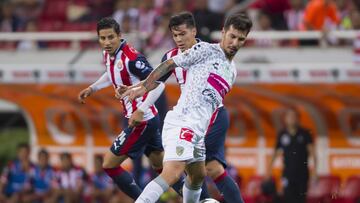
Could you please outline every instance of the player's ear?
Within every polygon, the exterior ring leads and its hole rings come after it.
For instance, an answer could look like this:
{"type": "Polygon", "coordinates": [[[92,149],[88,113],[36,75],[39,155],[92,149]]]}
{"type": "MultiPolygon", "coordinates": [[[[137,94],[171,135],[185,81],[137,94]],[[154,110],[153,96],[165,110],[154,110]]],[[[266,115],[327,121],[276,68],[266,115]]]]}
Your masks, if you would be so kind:
{"type": "Polygon", "coordinates": [[[223,27],[221,33],[224,34],[225,34],[225,29],[223,27]]]}
{"type": "Polygon", "coordinates": [[[194,27],[193,26],[192,31],[193,36],[196,36],[197,32],[196,28],[194,27]]]}

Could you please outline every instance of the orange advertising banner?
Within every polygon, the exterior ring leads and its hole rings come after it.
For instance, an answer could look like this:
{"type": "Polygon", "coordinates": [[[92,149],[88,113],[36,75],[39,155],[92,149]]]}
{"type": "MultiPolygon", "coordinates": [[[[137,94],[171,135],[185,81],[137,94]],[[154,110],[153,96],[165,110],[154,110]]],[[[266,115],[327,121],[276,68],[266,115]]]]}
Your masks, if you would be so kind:
{"type": "MultiPolygon", "coordinates": [[[[228,162],[238,168],[240,174],[246,178],[252,175],[264,173],[266,164],[275,144],[276,133],[281,127],[282,114],[285,108],[292,107],[297,108],[303,126],[310,129],[313,134],[320,160],[319,172],[336,174],[345,177],[360,173],[360,86],[356,84],[253,84],[234,87],[225,100],[225,105],[230,113],[231,123],[226,142],[228,162]]],[[[17,105],[25,114],[31,129],[31,141],[35,150],[45,146],[55,154],[68,150],[76,154],[75,161],[90,169],[92,165],[93,154],[102,153],[111,145],[113,139],[121,132],[123,119],[122,106],[114,97],[114,92],[111,87],[100,91],[87,100],[86,105],[78,104],[77,99],[77,93],[87,86],[76,84],[0,84],[0,99],[17,105]]],[[[170,84],[165,87],[169,106],[175,105],[179,96],[179,89],[175,84],[170,84]]],[[[274,170],[275,174],[280,174],[281,164],[277,164],[274,170]]]]}

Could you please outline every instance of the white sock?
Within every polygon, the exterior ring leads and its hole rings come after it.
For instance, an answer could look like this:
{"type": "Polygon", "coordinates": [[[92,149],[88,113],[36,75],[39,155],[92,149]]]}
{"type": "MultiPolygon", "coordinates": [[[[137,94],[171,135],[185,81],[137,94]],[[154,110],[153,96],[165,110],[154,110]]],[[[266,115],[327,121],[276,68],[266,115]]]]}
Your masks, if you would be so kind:
{"type": "Polygon", "coordinates": [[[191,188],[186,180],[185,183],[183,186],[183,203],[198,203],[200,199],[201,191],[202,191],[201,187],[197,188],[191,188]]]}
{"type": "Polygon", "coordinates": [[[169,186],[161,176],[156,177],[154,180],[147,184],[140,196],[139,196],[135,202],[136,203],[155,203],[160,197],[164,192],[168,190],[169,186]]]}

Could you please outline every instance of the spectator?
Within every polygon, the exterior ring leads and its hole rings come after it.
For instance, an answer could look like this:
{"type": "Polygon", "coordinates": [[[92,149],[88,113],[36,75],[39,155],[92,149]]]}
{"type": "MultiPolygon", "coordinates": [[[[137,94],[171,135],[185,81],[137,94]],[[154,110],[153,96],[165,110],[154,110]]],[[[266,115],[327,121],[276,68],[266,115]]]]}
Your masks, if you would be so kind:
{"type": "MultiPolygon", "coordinates": [[[[258,15],[257,19],[258,23],[258,30],[263,31],[271,31],[273,30],[271,26],[271,21],[270,17],[267,13],[263,12],[259,12],[258,15]]],[[[272,47],[277,45],[278,44],[277,41],[271,40],[273,39],[269,39],[263,38],[265,39],[259,39],[255,40],[255,45],[259,47],[272,47]]]]}
{"type": "Polygon", "coordinates": [[[305,203],[309,177],[308,160],[309,156],[313,159],[314,163],[313,177],[316,177],[317,159],[316,160],[315,150],[311,133],[300,125],[299,120],[299,114],[293,109],[287,109],[284,115],[284,119],[285,127],[278,133],[277,140],[274,152],[266,174],[267,179],[271,180],[271,173],[274,161],[278,155],[282,152],[284,165],[282,180],[284,191],[284,195],[285,203],[305,203]]]}
{"type": "MultiPolygon", "coordinates": [[[[39,42],[32,40],[21,40],[17,45],[17,50],[24,51],[30,51],[37,50],[39,47],[39,42]]],[[[28,21],[25,30],[27,32],[37,32],[37,25],[35,21],[28,21]]]]}
{"type": "Polygon", "coordinates": [[[22,143],[17,146],[17,158],[8,164],[8,165],[3,171],[0,180],[0,200],[4,200],[10,203],[15,203],[23,201],[23,196],[30,193],[31,189],[31,174],[35,167],[31,161],[29,157],[30,153],[30,146],[26,143],[22,143]]]}
{"type": "Polygon", "coordinates": [[[139,13],[139,20],[138,29],[140,32],[140,33],[144,35],[147,40],[150,36],[150,34],[154,32],[155,28],[156,18],[157,20],[158,15],[155,10],[153,0],[145,0],[138,6],[140,6],[139,13]]]}
{"type": "Polygon", "coordinates": [[[223,14],[225,10],[227,5],[230,3],[230,0],[208,0],[208,8],[211,12],[219,14],[223,14]]]}
{"type": "Polygon", "coordinates": [[[15,13],[17,17],[18,15],[20,22],[20,26],[23,30],[27,22],[30,21],[38,20],[38,19],[41,14],[43,8],[44,2],[44,0],[13,0],[13,1],[15,5],[15,13]]]}
{"type": "Polygon", "coordinates": [[[302,0],[291,0],[290,2],[291,6],[291,9],[285,12],[286,22],[287,20],[287,26],[289,30],[296,31],[303,30],[304,9],[304,5],[302,0]]]}
{"type": "Polygon", "coordinates": [[[71,154],[67,153],[63,153],[60,155],[61,165],[61,169],[58,174],[59,178],[60,189],[59,194],[64,201],[66,203],[74,203],[81,202],[82,196],[87,178],[87,175],[84,169],[74,166],[71,154]]]}
{"type": "Polygon", "coordinates": [[[271,22],[271,27],[275,29],[276,30],[287,30],[287,23],[284,14],[286,11],[290,9],[290,5],[289,0],[258,0],[253,4],[251,6],[252,8],[257,9],[266,13],[269,15],[271,22]]]}
{"type": "Polygon", "coordinates": [[[223,17],[220,17],[208,9],[208,4],[207,0],[199,0],[195,2],[193,14],[195,19],[197,30],[197,37],[204,41],[210,42],[211,40],[210,36],[211,32],[217,30],[221,30],[222,25],[223,17]]]}
{"type": "Polygon", "coordinates": [[[58,193],[57,195],[58,183],[56,177],[56,172],[52,166],[50,166],[49,159],[49,155],[47,150],[43,149],[38,152],[38,163],[35,167],[31,174],[32,184],[32,193],[24,197],[27,201],[36,202],[52,203],[57,201],[58,193]]]}
{"type": "Polygon", "coordinates": [[[160,21],[158,26],[157,26],[155,30],[150,36],[149,40],[147,44],[147,48],[146,52],[148,52],[155,49],[170,49],[174,47],[174,44],[168,28],[169,16],[164,16],[158,21],[160,21]]]}
{"type": "Polygon", "coordinates": [[[111,200],[115,189],[112,179],[104,172],[102,166],[103,160],[103,156],[101,155],[96,155],[94,159],[94,173],[91,177],[91,182],[92,188],[91,190],[92,202],[96,203],[98,202],[102,203],[106,203],[111,201],[115,201],[116,200],[111,200]]]}
{"type": "Polygon", "coordinates": [[[82,21],[86,21],[90,20],[87,16],[91,15],[90,13],[90,9],[86,1],[69,0],[66,11],[67,21],[69,22],[82,21]]]}
{"type": "Polygon", "coordinates": [[[129,30],[133,30],[137,28],[137,21],[139,14],[139,10],[133,5],[132,4],[133,1],[129,0],[117,0],[115,4],[115,10],[113,14],[113,18],[120,24],[122,30],[124,30],[124,26],[123,24],[125,20],[127,22],[129,26],[129,30]]]}
{"type": "Polygon", "coordinates": [[[306,29],[309,30],[314,30],[325,31],[329,29],[327,22],[331,22],[336,25],[340,24],[340,19],[338,15],[338,11],[335,4],[332,0],[313,0],[308,2],[308,4],[305,10],[304,17],[304,24],[306,29]]]}
{"type": "Polygon", "coordinates": [[[14,10],[14,5],[10,2],[4,2],[3,4],[2,2],[0,13],[0,32],[11,32],[18,31],[20,27],[20,19],[15,15],[14,10]]]}

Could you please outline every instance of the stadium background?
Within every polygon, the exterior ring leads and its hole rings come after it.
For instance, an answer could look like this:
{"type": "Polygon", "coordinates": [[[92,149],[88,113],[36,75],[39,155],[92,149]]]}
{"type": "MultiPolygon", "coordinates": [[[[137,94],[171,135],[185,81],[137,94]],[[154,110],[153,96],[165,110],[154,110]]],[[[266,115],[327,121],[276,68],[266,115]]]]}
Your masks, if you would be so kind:
{"type": "MultiPolygon", "coordinates": [[[[76,164],[92,172],[94,155],[103,153],[121,130],[121,105],[114,99],[112,87],[104,90],[88,100],[86,105],[79,105],[76,99],[79,91],[98,78],[104,70],[101,59],[101,53],[96,41],[96,20],[105,16],[112,16],[119,22],[127,40],[147,56],[153,66],[158,64],[163,53],[174,46],[166,24],[171,14],[184,10],[192,11],[197,22],[199,37],[204,41],[218,42],[223,19],[229,13],[239,10],[246,11],[254,20],[255,26],[245,47],[241,49],[235,59],[238,69],[237,84],[225,101],[232,117],[226,143],[228,162],[237,169],[244,194],[254,198],[259,193],[260,183],[256,180],[263,175],[273,147],[277,130],[281,127],[281,112],[288,107],[295,107],[301,115],[301,123],[312,131],[315,138],[319,163],[318,172],[325,180],[314,184],[310,189],[313,198],[329,198],[336,203],[354,187],[347,184],[352,177],[360,175],[360,67],[360,35],[357,31],[360,21],[358,1],[335,0],[339,22],[327,20],[324,26],[326,30],[306,30],[301,13],[307,12],[308,1],[296,0],[228,0],[224,1],[208,0],[187,1],[153,0],[138,1],[124,0],[10,0],[1,2],[0,35],[0,150],[1,166],[14,157],[15,145],[23,140],[31,143],[33,160],[36,161],[36,152],[44,147],[51,152],[51,162],[55,165],[59,164],[58,154],[66,151],[72,153],[76,164]]],[[[172,77],[165,89],[170,108],[176,103],[180,91],[172,77]]],[[[276,161],[274,172],[278,181],[281,171],[281,160],[276,161]]],[[[131,163],[127,161],[126,168],[131,169],[131,163]]]]}

